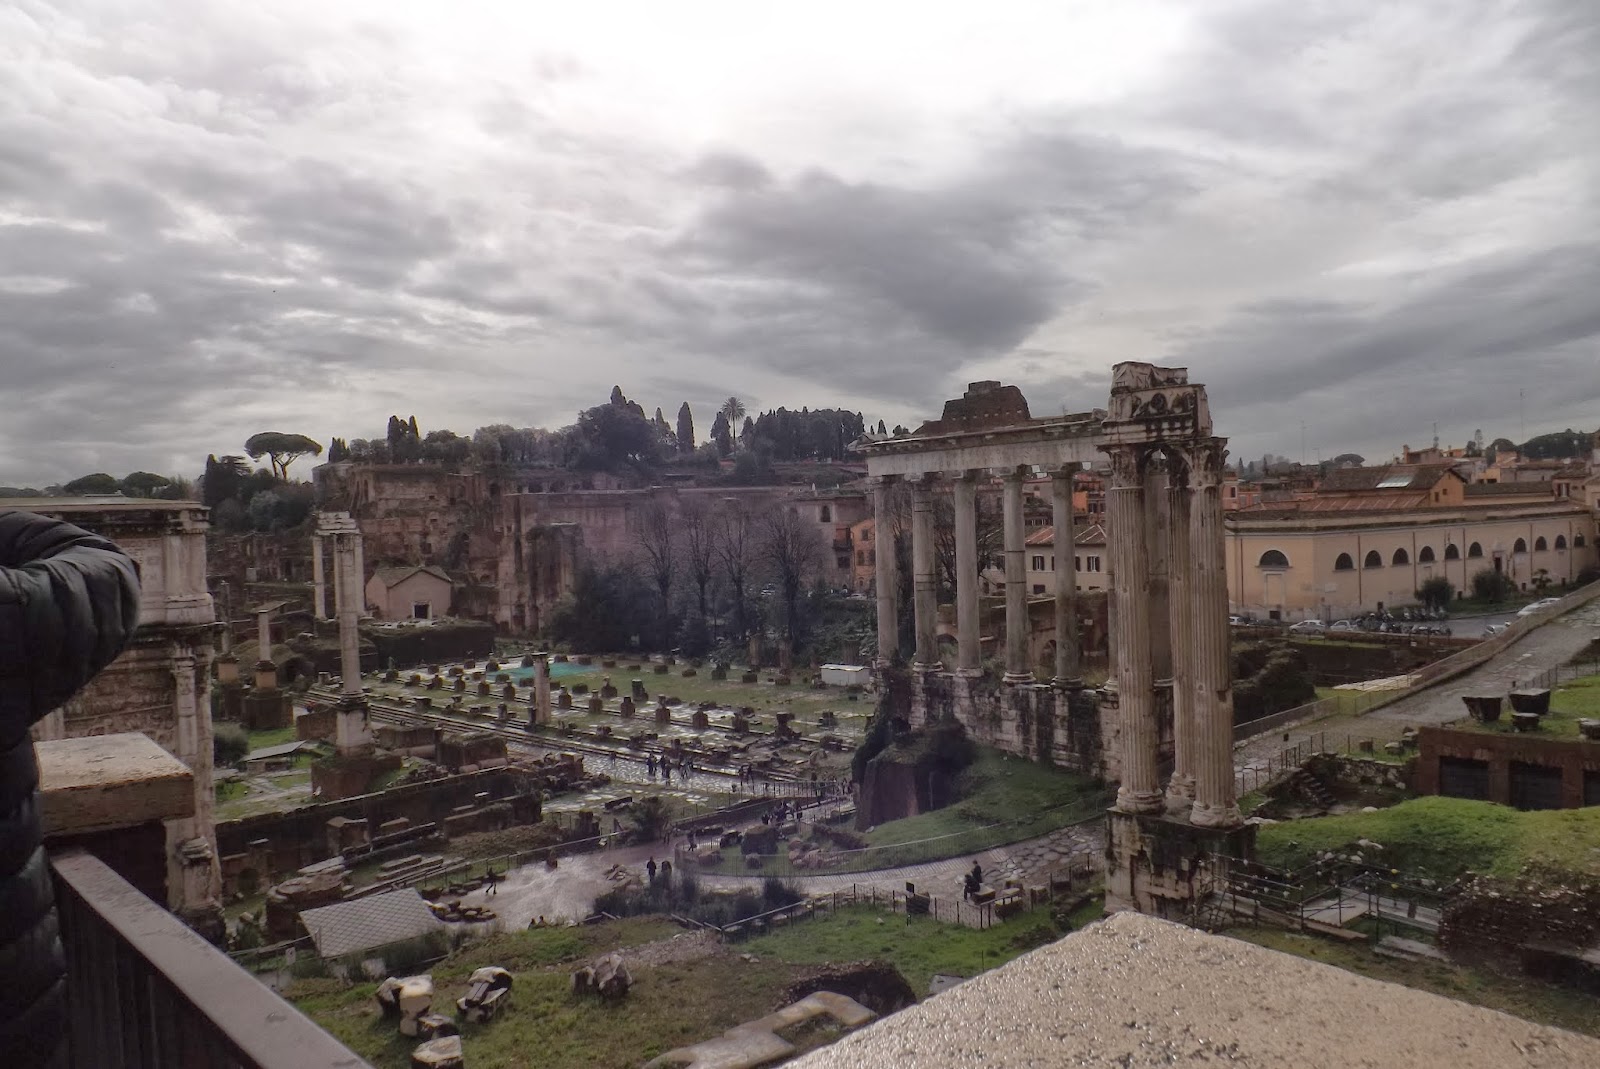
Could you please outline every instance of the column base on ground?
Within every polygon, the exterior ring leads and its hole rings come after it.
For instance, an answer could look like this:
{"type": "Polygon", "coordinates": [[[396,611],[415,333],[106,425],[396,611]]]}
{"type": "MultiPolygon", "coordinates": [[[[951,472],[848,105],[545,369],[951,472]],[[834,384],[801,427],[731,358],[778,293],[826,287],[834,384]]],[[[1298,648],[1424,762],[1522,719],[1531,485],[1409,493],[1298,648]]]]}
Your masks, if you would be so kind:
{"type": "Polygon", "coordinates": [[[919,674],[924,674],[935,673],[943,671],[944,667],[942,663],[913,662],[911,666],[912,670],[919,674]]]}
{"type": "Polygon", "coordinates": [[[1255,824],[1226,829],[1198,827],[1180,816],[1131,814],[1114,810],[1108,813],[1106,861],[1106,912],[1131,910],[1155,916],[1188,919],[1196,904],[1223,887],[1232,864],[1254,858],[1256,830],[1255,824]]]}
{"type": "Polygon", "coordinates": [[[984,677],[984,670],[981,668],[972,667],[970,668],[957,668],[953,674],[959,678],[968,679],[978,679],[984,677]]]}
{"type": "Polygon", "coordinates": [[[1051,680],[1051,685],[1058,689],[1069,690],[1078,690],[1085,689],[1086,685],[1082,677],[1056,677],[1051,680]]]}
{"type": "Polygon", "coordinates": [[[1189,818],[1195,826],[1218,829],[1238,828],[1243,822],[1242,814],[1236,805],[1220,806],[1211,805],[1204,806],[1197,802],[1193,807],[1189,818]]]}
{"type": "Polygon", "coordinates": [[[1009,684],[1035,684],[1037,681],[1035,676],[1030,673],[1016,673],[1006,672],[1002,678],[1002,682],[1009,684]]]}
{"type": "Polygon", "coordinates": [[[1196,787],[1194,777],[1179,777],[1174,775],[1169,782],[1165,796],[1165,804],[1168,811],[1187,815],[1193,805],[1196,787]]]}

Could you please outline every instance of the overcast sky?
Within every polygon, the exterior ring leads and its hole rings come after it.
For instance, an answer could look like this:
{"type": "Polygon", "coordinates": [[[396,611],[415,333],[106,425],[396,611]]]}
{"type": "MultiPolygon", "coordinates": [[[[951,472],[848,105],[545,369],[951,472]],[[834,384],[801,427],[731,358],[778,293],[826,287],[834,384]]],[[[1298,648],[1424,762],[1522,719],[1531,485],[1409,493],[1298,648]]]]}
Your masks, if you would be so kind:
{"type": "Polygon", "coordinates": [[[485,423],[561,426],[619,384],[648,410],[691,402],[703,437],[718,399],[738,393],[750,409],[835,405],[914,424],[977,377],[1019,383],[1037,415],[1103,405],[1111,363],[1128,358],[1183,365],[1209,387],[1218,430],[1245,456],[1306,453],[1390,456],[1404,443],[1511,436],[1559,428],[1600,426],[1600,3],[1590,0],[1190,0],[817,1],[404,3],[393,0],[120,0],[101,4],[0,0],[0,358],[8,407],[0,426],[0,484],[39,484],[97,470],[197,473],[206,452],[237,452],[256,429],[379,438],[391,411],[466,433],[485,423]]]}

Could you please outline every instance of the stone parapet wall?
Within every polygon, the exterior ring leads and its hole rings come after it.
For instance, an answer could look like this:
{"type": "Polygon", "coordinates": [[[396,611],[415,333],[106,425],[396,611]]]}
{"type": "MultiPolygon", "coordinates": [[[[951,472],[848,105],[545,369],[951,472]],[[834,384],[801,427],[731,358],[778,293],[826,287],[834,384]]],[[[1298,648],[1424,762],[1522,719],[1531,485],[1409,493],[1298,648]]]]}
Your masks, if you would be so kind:
{"type": "MultiPolygon", "coordinates": [[[[916,724],[950,715],[959,721],[974,741],[1020,757],[1110,781],[1119,778],[1117,719],[1114,708],[1102,710],[1103,693],[1095,690],[1065,690],[1046,685],[1005,684],[986,679],[972,679],[947,673],[918,673],[913,676],[912,721],[916,724]]],[[[1168,701],[1163,721],[1166,750],[1170,753],[1172,712],[1168,701]]]]}
{"type": "Polygon", "coordinates": [[[1355,788],[1375,786],[1405,790],[1411,788],[1415,773],[1415,761],[1400,764],[1334,753],[1319,753],[1311,756],[1301,767],[1326,785],[1355,788]]]}

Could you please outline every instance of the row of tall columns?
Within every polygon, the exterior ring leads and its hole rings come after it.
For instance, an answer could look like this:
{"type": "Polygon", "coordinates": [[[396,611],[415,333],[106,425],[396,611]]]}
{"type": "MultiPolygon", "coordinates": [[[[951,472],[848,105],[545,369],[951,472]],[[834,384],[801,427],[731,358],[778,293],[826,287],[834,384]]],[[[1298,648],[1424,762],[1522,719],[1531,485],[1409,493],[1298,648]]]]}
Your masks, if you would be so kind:
{"type": "Polygon", "coordinates": [[[1194,825],[1227,828],[1239,823],[1233,770],[1231,673],[1221,494],[1225,439],[1211,438],[1191,445],[1168,447],[1170,466],[1155,460],[1152,447],[1111,446],[1112,479],[1107,497],[1108,531],[1115,602],[1112,622],[1121,723],[1122,776],[1116,808],[1133,814],[1185,809],[1194,825]],[[1156,677],[1171,680],[1174,722],[1174,770],[1164,790],[1159,782],[1156,677]]]}
{"type": "MultiPolygon", "coordinates": [[[[956,589],[957,673],[971,677],[981,674],[981,633],[977,517],[977,487],[982,471],[975,469],[959,472],[953,481],[956,589]]],[[[1005,682],[1034,683],[1028,640],[1030,629],[1027,602],[1023,489],[1030,469],[1018,466],[1003,473],[1003,562],[1006,590],[1005,682]]],[[[1077,626],[1073,481],[1079,465],[1069,464],[1052,474],[1052,506],[1056,532],[1056,656],[1054,683],[1069,687],[1082,686],[1077,626]]],[[[933,476],[925,475],[911,480],[913,601],[915,648],[912,665],[923,672],[942,668],[937,635],[937,584],[933,476]]],[[[893,510],[893,481],[880,477],[874,488],[874,511],[879,520],[877,531],[877,590],[878,662],[886,665],[897,660],[899,599],[893,541],[888,520],[893,510]]]]}

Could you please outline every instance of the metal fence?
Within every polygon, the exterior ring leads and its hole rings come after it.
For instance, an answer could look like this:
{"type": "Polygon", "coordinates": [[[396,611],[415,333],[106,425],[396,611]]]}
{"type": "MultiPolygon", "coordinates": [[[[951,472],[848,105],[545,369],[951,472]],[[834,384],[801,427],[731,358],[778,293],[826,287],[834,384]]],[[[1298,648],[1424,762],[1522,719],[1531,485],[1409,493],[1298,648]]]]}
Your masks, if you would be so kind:
{"type": "Polygon", "coordinates": [[[1294,723],[1335,715],[1360,715],[1390,698],[1390,692],[1349,691],[1342,692],[1253,720],[1235,724],[1233,732],[1234,743],[1239,743],[1294,723]]]}
{"type": "Polygon", "coordinates": [[[51,856],[68,975],[70,1064],[76,1069],[361,1069],[368,1065],[91,854],[70,849],[51,856]]]}

